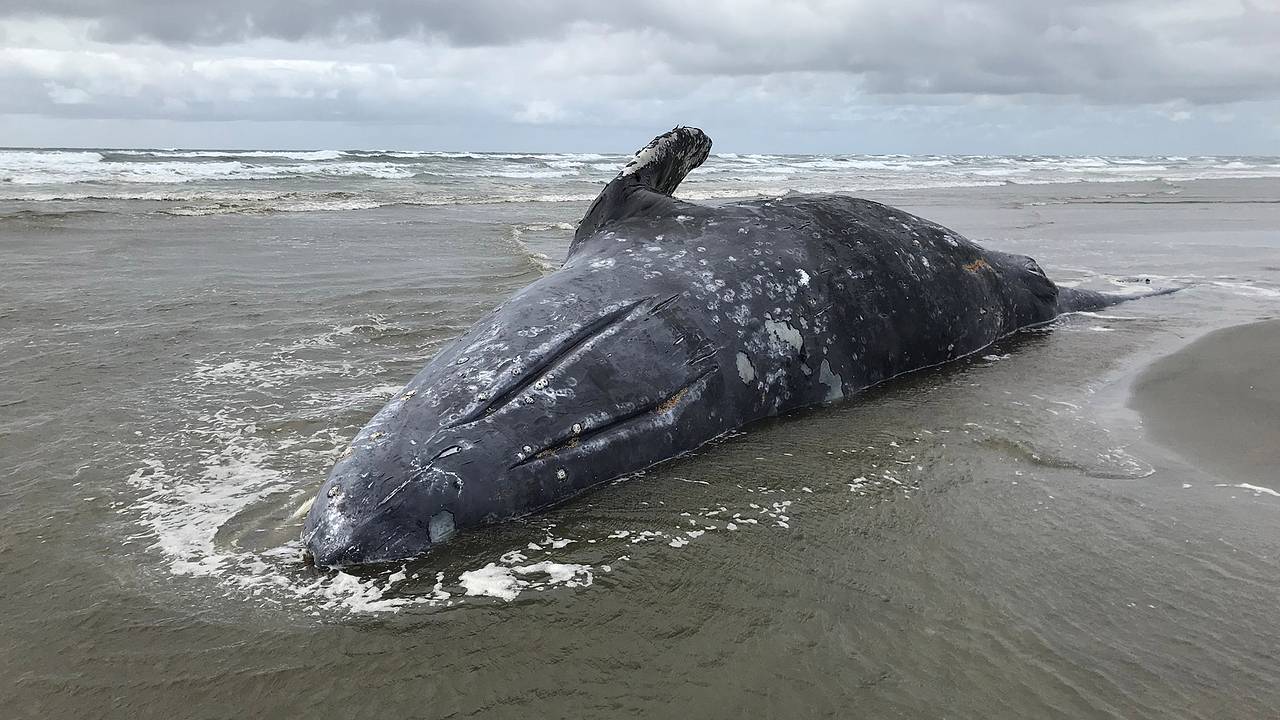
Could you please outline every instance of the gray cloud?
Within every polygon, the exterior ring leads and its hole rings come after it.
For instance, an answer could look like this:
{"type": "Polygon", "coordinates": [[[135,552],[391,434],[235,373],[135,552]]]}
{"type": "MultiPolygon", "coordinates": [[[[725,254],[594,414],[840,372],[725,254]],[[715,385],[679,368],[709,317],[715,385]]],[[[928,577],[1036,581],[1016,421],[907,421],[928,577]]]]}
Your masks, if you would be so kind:
{"type": "Polygon", "coordinates": [[[452,47],[517,47],[523,44],[571,45],[589,36],[618,38],[617,53],[637,72],[653,62],[675,74],[757,76],[791,72],[841,73],[879,94],[1069,95],[1100,103],[1183,101],[1204,104],[1277,97],[1280,90],[1280,4],[1275,1],[1187,0],[902,0],[895,2],[686,2],[614,3],[572,0],[556,3],[510,0],[374,0],[357,4],[348,1],[214,0],[187,3],[159,0],[10,0],[0,11],[11,17],[59,17],[86,21],[92,38],[111,44],[141,43],[216,46],[267,38],[288,41],[322,40],[340,45],[406,39],[452,47]]]}
{"type": "Polygon", "coordinates": [[[1280,95],[1280,0],[897,0],[893,3],[832,0],[657,0],[647,3],[397,0],[286,2],[282,0],[6,0],[0,9],[0,111],[50,117],[179,120],[410,122],[439,124],[499,123],[531,127],[643,126],[677,121],[722,122],[735,126],[826,132],[898,113],[900,126],[938,135],[960,125],[999,133],[1000,115],[1062,124],[1105,121],[1110,109],[1172,128],[1199,112],[1209,129],[1259,103],[1271,108],[1280,95]]]}
{"type": "Polygon", "coordinates": [[[488,45],[512,43],[524,39],[560,36],[576,22],[611,23],[625,18],[628,13],[598,2],[562,2],[553,4],[528,0],[476,0],[464,3],[435,0],[378,0],[356,4],[339,0],[310,0],[306,2],[239,0],[184,1],[144,0],[12,0],[0,11],[16,17],[62,17],[94,21],[94,37],[110,42],[150,41],[179,44],[223,44],[265,37],[292,40],[319,38],[370,40],[412,37],[440,39],[455,45],[488,45]]]}

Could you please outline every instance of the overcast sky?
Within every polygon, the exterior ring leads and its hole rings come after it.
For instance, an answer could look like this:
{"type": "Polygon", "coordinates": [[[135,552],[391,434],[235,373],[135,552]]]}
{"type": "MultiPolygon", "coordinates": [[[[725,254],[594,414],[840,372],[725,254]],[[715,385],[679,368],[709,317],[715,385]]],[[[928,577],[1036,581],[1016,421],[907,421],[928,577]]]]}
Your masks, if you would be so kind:
{"type": "Polygon", "coordinates": [[[629,151],[675,123],[701,126],[714,138],[717,151],[776,152],[1280,154],[1280,0],[703,0],[526,2],[517,0],[0,0],[0,145],[629,151]]]}

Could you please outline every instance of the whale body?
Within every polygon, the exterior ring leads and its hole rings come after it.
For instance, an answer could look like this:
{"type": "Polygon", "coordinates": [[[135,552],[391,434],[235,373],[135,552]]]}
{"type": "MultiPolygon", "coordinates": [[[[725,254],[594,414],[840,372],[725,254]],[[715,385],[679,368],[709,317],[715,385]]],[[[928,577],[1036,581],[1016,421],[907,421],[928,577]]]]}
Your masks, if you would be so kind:
{"type": "Polygon", "coordinates": [[[707,157],[712,142],[699,129],[678,127],[652,141],[605,187],[578,226],[563,267],[519,291],[441,351],[359,432],[319,491],[305,521],[302,540],[316,566],[337,567],[404,560],[422,555],[456,532],[539,511],[594,486],[693,450],[716,437],[756,420],[848,397],[895,376],[964,358],[1019,330],[1047,323],[1064,312],[1102,308],[1126,298],[1054,285],[1033,259],[984,249],[945,227],[875,202],[838,195],[794,195],[707,207],[671,197],[680,181],[707,157]]]}

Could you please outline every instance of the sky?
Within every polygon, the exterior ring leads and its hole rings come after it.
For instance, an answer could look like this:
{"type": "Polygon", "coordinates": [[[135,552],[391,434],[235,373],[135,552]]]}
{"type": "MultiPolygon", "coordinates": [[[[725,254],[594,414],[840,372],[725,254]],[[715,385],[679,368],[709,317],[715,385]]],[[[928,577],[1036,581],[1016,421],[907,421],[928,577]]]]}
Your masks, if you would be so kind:
{"type": "Polygon", "coordinates": [[[595,0],[0,0],[0,145],[81,147],[322,148],[600,152],[628,152],[676,124],[701,126],[723,152],[868,153],[1280,155],[1280,0],[663,0],[628,2],[595,0]]]}

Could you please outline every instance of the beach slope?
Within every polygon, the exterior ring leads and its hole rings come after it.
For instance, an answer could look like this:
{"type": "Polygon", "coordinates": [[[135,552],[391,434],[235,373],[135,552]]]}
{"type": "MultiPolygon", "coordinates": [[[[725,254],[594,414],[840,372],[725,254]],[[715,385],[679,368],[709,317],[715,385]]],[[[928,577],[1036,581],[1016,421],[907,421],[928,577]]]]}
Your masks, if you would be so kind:
{"type": "Polygon", "coordinates": [[[1280,475],[1280,320],[1268,320],[1219,330],[1204,336],[1183,349],[1152,364],[1135,383],[1129,404],[1141,415],[1149,438],[1170,448],[1200,468],[1237,482],[1274,482],[1280,475]]]}

